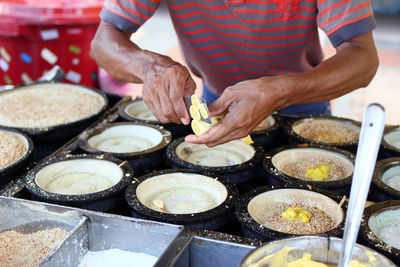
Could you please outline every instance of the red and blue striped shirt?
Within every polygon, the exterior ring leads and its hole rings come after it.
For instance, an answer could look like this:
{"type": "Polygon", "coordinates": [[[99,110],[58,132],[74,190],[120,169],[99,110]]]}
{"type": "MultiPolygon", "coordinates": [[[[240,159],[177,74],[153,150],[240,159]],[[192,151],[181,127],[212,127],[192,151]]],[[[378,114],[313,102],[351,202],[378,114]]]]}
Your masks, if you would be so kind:
{"type": "MultiPolygon", "coordinates": [[[[165,0],[168,8],[186,61],[192,72],[201,77],[208,88],[216,95],[220,95],[226,87],[244,80],[258,78],[264,76],[281,75],[286,74],[291,75],[309,70],[319,64],[323,60],[318,34],[318,26],[327,33],[330,40],[335,47],[348,39],[373,30],[375,26],[370,0],[213,0],[200,0],[196,1],[180,0],[165,0]]],[[[106,0],[100,16],[103,20],[113,24],[121,30],[135,32],[146,20],[150,18],[160,5],[161,0],[106,0]]]]}

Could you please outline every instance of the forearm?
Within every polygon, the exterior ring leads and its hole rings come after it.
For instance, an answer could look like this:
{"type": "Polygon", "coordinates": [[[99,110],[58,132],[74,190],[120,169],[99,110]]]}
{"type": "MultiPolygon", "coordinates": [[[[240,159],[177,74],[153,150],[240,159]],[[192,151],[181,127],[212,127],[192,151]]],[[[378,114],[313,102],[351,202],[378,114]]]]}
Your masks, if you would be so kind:
{"type": "Polygon", "coordinates": [[[136,83],[143,83],[142,94],[143,100],[160,122],[165,123],[173,122],[187,124],[189,121],[189,116],[186,110],[183,98],[184,95],[190,95],[194,93],[196,86],[187,68],[167,57],[159,54],[140,49],[139,47],[130,41],[129,34],[120,31],[113,25],[106,22],[102,21],[92,43],[92,54],[99,65],[105,69],[112,76],[121,81],[136,83]]]}
{"type": "Polygon", "coordinates": [[[298,75],[292,76],[288,79],[288,83],[286,87],[286,101],[285,105],[309,103],[327,101],[343,95],[359,88],[367,86],[374,76],[376,72],[378,64],[378,59],[375,47],[372,38],[372,34],[370,33],[365,35],[354,38],[338,47],[336,55],[326,60],[313,69],[298,75]]]}
{"type": "Polygon", "coordinates": [[[130,41],[129,34],[118,30],[115,26],[106,22],[102,21],[91,45],[91,52],[98,65],[105,69],[109,74],[120,81],[138,83],[143,83],[146,74],[148,70],[156,61],[156,54],[148,51],[143,50],[130,41]]]}
{"type": "Polygon", "coordinates": [[[311,103],[329,100],[347,93],[358,88],[365,86],[371,81],[377,69],[378,61],[372,35],[368,33],[354,38],[340,45],[335,56],[323,62],[312,70],[301,74],[290,76],[270,76],[240,82],[227,88],[219,98],[209,106],[211,115],[215,116],[228,111],[224,119],[206,133],[200,136],[191,135],[186,137],[185,141],[211,146],[215,146],[228,141],[246,136],[265,118],[273,112],[293,104],[311,103]]]}

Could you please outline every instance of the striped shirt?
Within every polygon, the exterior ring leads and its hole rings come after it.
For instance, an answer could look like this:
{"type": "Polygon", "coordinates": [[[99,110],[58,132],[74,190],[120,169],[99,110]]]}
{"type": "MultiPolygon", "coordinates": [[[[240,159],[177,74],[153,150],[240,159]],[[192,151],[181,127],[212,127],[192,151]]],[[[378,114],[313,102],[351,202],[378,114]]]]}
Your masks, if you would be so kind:
{"type": "MultiPolygon", "coordinates": [[[[322,61],[323,57],[318,35],[318,26],[327,34],[334,47],[351,38],[373,30],[375,26],[370,0],[209,0],[199,0],[195,1],[181,0],[165,0],[168,8],[186,61],[192,72],[201,77],[209,90],[216,95],[220,95],[226,87],[244,80],[276,75],[292,75],[312,69],[322,61]]],[[[100,17],[105,21],[113,24],[121,30],[135,32],[156,11],[162,0],[106,0],[100,17]]]]}

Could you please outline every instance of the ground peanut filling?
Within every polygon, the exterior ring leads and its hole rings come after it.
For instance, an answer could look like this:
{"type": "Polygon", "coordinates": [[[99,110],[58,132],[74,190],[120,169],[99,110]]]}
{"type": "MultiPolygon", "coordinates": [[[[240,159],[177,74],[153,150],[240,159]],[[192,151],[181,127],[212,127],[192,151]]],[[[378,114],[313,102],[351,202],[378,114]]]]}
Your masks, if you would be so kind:
{"type": "Polygon", "coordinates": [[[345,143],[354,142],[358,140],[358,133],[350,129],[345,126],[338,123],[322,122],[316,121],[310,121],[302,122],[298,127],[296,133],[303,137],[320,142],[333,143],[345,143]]]}
{"type": "Polygon", "coordinates": [[[0,98],[0,125],[14,127],[37,128],[42,128],[69,123],[86,118],[98,113],[104,105],[104,99],[95,93],[87,89],[78,90],[70,87],[62,86],[55,87],[45,86],[46,87],[34,86],[24,89],[14,90],[1,95],[0,98]]]}
{"type": "Polygon", "coordinates": [[[67,235],[67,231],[59,228],[52,229],[48,229],[29,234],[23,234],[12,230],[0,233],[0,266],[5,267],[13,267],[17,266],[22,267],[33,267],[38,265],[46,256],[51,250],[55,248],[60,241],[67,235]]]}
{"type": "Polygon", "coordinates": [[[279,203],[279,204],[270,208],[270,212],[267,211],[268,215],[263,223],[264,226],[276,231],[292,234],[310,234],[321,233],[326,232],[334,228],[334,221],[331,216],[330,216],[322,210],[312,206],[301,205],[299,204],[294,205],[290,205],[286,203],[279,203]],[[289,207],[298,208],[309,211],[311,215],[309,217],[309,222],[303,222],[299,220],[290,220],[283,217],[282,215],[289,207]]]}
{"type": "Polygon", "coordinates": [[[311,180],[311,178],[306,175],[308,170],[308,169],[315,168],[319,166],[324,165],[328,166],[330,169],[329,175],[323,181],[328,181],[337,180],[345,178],[346,174],[344,168],[340,162],[330,160],[330,159],[313,158],[309,158],[306,160],[300,160],[298,161],[285,163],[280,169],[280,171],[287,175],[297,178],[307,180],[311,180]]]}
{"type": "Polygon", "coordinates": [[[24,156],[27,151],[27,146],[19,135],[8,131],[4,131],[0,130],[0,169],[4,168],[10,165],[18,160],[24,156]]]}

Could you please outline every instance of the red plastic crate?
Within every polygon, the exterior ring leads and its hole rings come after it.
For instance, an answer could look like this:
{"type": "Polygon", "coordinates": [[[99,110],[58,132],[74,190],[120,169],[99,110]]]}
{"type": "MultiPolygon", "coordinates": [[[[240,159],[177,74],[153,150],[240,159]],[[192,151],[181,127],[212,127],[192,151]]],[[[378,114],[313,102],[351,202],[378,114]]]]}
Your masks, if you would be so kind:
{"type": "Polygon", "coordinates": [[[84,1],[74,0],[0,0],[0,54],[0,84],[16,84],[27,83],[37,79],[46,71],[56,64],[62,67],[66,75],[66,81],[93,87],[97,87],[97,66],[95,62],[90,56],[90,43],[96,31],[100,20],[99,15],[104,0],[88,0],[84,1]]]}

